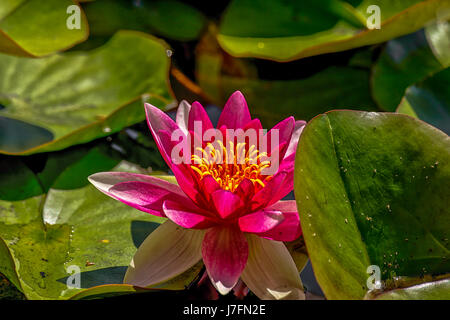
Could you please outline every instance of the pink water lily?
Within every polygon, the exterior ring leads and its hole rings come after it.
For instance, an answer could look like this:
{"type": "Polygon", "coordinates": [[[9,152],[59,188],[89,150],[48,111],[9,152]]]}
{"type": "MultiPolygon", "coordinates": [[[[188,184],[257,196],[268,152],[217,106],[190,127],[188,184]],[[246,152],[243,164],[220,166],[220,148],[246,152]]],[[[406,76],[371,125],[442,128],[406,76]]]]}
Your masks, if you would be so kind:
{"type": "Polygon", "coordinates": [[[295,153],[298,140],[305,123],[290,117],[280,122],[271,130],[252,140],[243,134],[252,130],[262,132],[260,120],[251,118],[245,99],[240,92],[236,92],[228,99],[215,129],[204,109],[197,101],[190,105],[184,101],[179,106],[175,121],[159,109],[149,104],[145,105],[148,124],[161,153],[177,180],[178,185],[152,176],[131,173],[113,172],[98,173],[89,177],[90,182],[107,195],[139,210],[169,219],[147,237],[133,257],[124,279],[124,283],[147,287],[166,281],[186,271],[202,259],[210,279],[216,289],[222,294],[227,294],[241,279],[260,299],[300,299],[304,297],[302,286],[296,266],[283,241],[293,241],[302,234],[295,201],[281,201],[293,188],[293,174],[295,153]],[[213,141],[205,142],[202,137],[209,131],[218,132],[213,141]],[[230,138],[232,129],[239,134],[230,138]],[[259,148],[265,140],[264,151],[259,148]],[[273,136],[279,140],[274,143],[273,136]]]}

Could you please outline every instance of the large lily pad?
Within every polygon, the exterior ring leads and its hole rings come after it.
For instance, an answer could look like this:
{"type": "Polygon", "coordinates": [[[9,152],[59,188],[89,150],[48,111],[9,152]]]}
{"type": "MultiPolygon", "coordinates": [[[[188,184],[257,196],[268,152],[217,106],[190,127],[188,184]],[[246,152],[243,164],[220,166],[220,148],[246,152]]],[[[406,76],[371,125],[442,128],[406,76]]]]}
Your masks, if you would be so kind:
{"type": "Polygon", "coordinates": [[[314,118],[305,128],[300,139],[296,158],[295,181],[295,191],[305,242],[317,280],[328,299],[362,299],[367,291],[368,267],[374,265],[380,267],[380,280],[385,282],[398,276],[416,278],[450,273],[450,184],[450,138],[439,130],[419,120],[400,114],[348,111],[333,111],[314,118]]]}
{"type": "Polygon", "coordinates": [[[223,18],[218,39],[222,47],[232,55],[242,57],[253,57],[283,61],[287,61],[320,54],[347,50],[353,48],[380,43],[416,31],[435,18],[437,13],[447,10],[450,6],[450,0],[401,0],[397,1],[385,0],[350,0],[346,1],[330,0],[316,1],[318,0],[302,1],[235,0],[230,4],[223,18]],[[369,30],[366,26],[366,21],[373,13],[367,13],[367,8],[372,5],[379,6],[381,14],[381,28],[369,30]]]}
{"type": "Polygon", "coordinates": [[[450,86],[450,67],[422,81],[409,87],[408,88],[403,99],[398,107],[397,112],[407,114],[425,121],[431,124],[449,134],[450,132],[450,93],[448,89],[450,86]]]}
{"type": "Polygon", "coordinates": [[[67,20],[71,21],[71,16],[76,12],[71,10],[67,13],[69,7],[77,3],[71,0],[48,0],[44,1],[36,0],[2,0],[0,3],[0,52],[21,56],[34,57],[44,56],[55,52],[64,50],[87,39],[89,32],[86,18],[81,8],[79,14],[79,28],[69,29],[67,26],[67,20]]]}
{"type": "Polygon", "coordinates": [[[118,33],[105,45],[90,52],[74,52],[56,55],[40,59],[22,58],[5,55],[0,55],[0,103],[3,107],[0,111],[0,153],[19,155],[58,150],[77,144],[87,142],[99,137],[105,136],[145,119],[143,100],[147,100],[160,107],[166,106],[171,100],[167,78],[169,65],[165,44],[147,35],[137,32],[123,31],[118,33]]]}
{"type": "Polygon", "coordinates": [[[447,49],[450,36],[450,30],[446,29],[444,23],[439,23],[413,34],[389,41],[385,49],[373,69],[372,80],[372,90],[374,98],[377,103],[383,110],[394,111],[399,104],[404,94],[407,87],[428,77],[437,72],[442,70],[450,65],[450,60],[444,56],[446,55],[450,57],[448,50],[439,55],[439,58],[434,55],[435,48],[442,48],[447,42],[447,49]],[[437,27],[442,25],[445,27],[437,27]]]}
{"type": "MultiPolygon", "coordinates": [[[[135,168],[123,162],[119,164],[100,147],[89,149],[77,148],[50,155],[43,170],[37,174],[31,171],[21,160],[11,157],[2,157],[0,188],[0,237],[5,241],[0,243],[0,271],[30,299],[66,299],[80,292],[79,298],[101,294],[111,295],[126,292],[140,292],[139,288],[125,288],[121,285],[126,268],[141,242],[165,219],[144,213],[127,206],[104,195],[88,183],[86,178],[91,173],[113,169],[123,171],[128,171],[135,168]],[[80,270],[81,289],[67,288],[66,283],[70,275],[66,270],[73,265],[78,266],[80,270]],[[106,286],[84,292],[83,290],[107,284],[112,284],[117,286],[106,286]]],[[[199,264],[186,273],[166,283],[159,285],[158,288],[181,290],[196,277],[203,265],[199,264]]],[[[174,177],[167,177],[170,181],[174,181],[174,177]]]]}

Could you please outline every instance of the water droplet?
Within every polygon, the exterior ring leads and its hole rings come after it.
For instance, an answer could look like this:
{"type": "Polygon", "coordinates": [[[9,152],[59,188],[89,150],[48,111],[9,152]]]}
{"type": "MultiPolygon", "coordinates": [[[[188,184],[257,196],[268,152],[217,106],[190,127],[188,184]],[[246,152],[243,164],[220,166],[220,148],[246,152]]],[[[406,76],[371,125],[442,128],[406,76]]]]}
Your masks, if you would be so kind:
{"type": "Polygon", "coordinates": [[[347,225],[348,223],[348,219],[346,217],[345,220],[344,220],[347,225]]]}
{"type": "Polygon", "coordinates": [[[167,49],[166,52],[167,57],[171,57],[173,55],[173,51],[169,49],[167,49]]]}
{"type": "Polygon", "coordinates": [[[307,200],[309,200],[309,196],[307,194],[306,199],[307,200]]]}
{"type": "Polygon", "coordinates": [[[338,244],[339,248],[343,247],[342,246],[341,243],[338,244]]]}
{"type": "Polygon", "coordinates": [[[107,133],[111,132],[111,128],[107,126],[106,126],[102,128],[102,131],[106,133],[107,133]]]}
{"type": "Polygon", "coordinates": [[[315,236],[318,234],[314,233],[312,235],[313,237],[317,237],[315,236]]]}
{"type": "Polygon", "coordinates": [[[387,204],[386,207],[389,212],[392,212],[390,205],[391,204],[387,204]]]}

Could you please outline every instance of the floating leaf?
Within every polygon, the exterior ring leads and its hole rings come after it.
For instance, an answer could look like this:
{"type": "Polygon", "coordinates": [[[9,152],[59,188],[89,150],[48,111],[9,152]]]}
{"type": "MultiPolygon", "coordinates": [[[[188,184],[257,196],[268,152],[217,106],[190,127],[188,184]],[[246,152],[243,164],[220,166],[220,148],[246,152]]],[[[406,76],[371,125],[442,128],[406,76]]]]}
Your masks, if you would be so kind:
{"type": "MultiPolygon", "coordinates": [[[[35,174],[19,159],[12,157],[2,157],[0,189],[0,236],[7,245],[7,251],[0,245],[0,271],[22,291],[28,299],[66,299],[88,288],[108,284],[121,284],[129,262],[143,240],[165,219],[144,213],[123,204],[102,194],[87,182],[87,176],[94,172],[115,170],[126,171],[131,167],[122,161],[117,167],[117,160],[111,159],[100,146],[89,149],[77,148],[51,154],[41,172],[35,174]],[[80,270],[80,289],[67,287],[67,283],[75,285],[76,281],[71,278],[69,266],[77,266],[80,270]]],[[[196,277],[202,265],[197,265],[188,272],[166,283],[158,285],[159,289],[181,290],[196,277]]],[[[159,176],[173,182],[173,177],[159,176]]]]}
{"type": "Polygon", "coordinates": [[[294,189],[302,225],[303,234],[315,275],[327,299],[362,299],[367,291],[368,267],[374,265],[380,267],[380,280],[385,281],[399,276],[410,277],[445,274],[450,272],[450,184],[450,138],[442,132],[416,119],[400,114],[348,111],[333,111],[314,118],[305,128],[300,139],[296,159],[294,189]]]}
{"type": "Polygon", "coordinates": [[[181,41],[188,41],[195,40],[199,35],[205,24],[206,20],[202,13],[196,9],[182,2],[173,0],[145,1],[133,2],[125,0],[98,0],[85,6],[85,10],[90,24],[90,31],[92,36],[109,36],[121,29],[138,30],[181,41]]]}
{"type": "Polygon", "coordinates": [[[406,288],[392,290],[381,294],[375,297],[376,300],[450,300],[450,280],[448,279],[430,282],[406,288]]]}
{"type": "Polygon", "coordinates": [[[449,134],[450,132],[450,93],[448,89],[450,86],[450,67],[440,72],[423,81],[410,86],[406,91],[405,95],[398,108],[397,112],[406,114],[423,120],[431,124],[449,134]]]}
{"type": "Polygon", "coordinates": [[[0,104],[4,106],[0,111],[0,153],[19,155],[59,150],[75,144],[85,143],[99,137],[105,136],[145,119],[143,100],[147,100],[160,107],[166,106],[171,99],[167,80],[169,64],[169,59],[166,55],[166,48],[163,43],[139,32],[121,31],[102,47],[90,52],[71,52],[40,59],[20,58],[0,54],[0,104]]]}
{"type": "Polygon", "coordinates": [[[48,55],[55,52],[67,49],[85,40],[88,36],[88,24],[85,16],[75,1],[69,0],[47,0],[43,1],[35,0],[2,0],[0,4],[0,52],[21,56],[34,57],[38,57],[48,55]],[[79,25],[74,24],[73,30],[68,27],[72,22],[72,15],[74,19],[79,19],[79,25]],[[78,10],[73,7],[70,6],[76,6],[78,10]]]}
{"type": "Polygon", "coordinates": [[[450,61],[444,62],[444,59],[438,60],[433,52],[433,46],[440,47],[447,42],[450,37],[450,31],[444,32],[434,26],[407,36],[389,41],[385,49],[378,60],[373,69],[372,80],[372,90],[374,98],[378,105],[384,110],[393,111],[397,108],[404,94],[407,87],[432,75],[433,74],[442,70],[450,65],[450,61]]]}
{"type": "Polygon", "coordinates": [[[222,47],[233,56],[244,57],[253,57],[283,61],[287,61],[320,54],[347,50],[353,48],[380,43],[418,30],[431,20],[436,18],[436,13],[446,11],[450,6],[450,0],[400,0],[396,1],[386,0],[355,0],[349,1],[327,0],[318,2],[314,0],[306,1],[235,0],[231,2],[222,20],[218,40],[222,47]],[[367,11],[371,5],[376,5],[380,8],[381,18],[381,28],[369,30],[366,26],[368,19],[375,13],[367,11]]]}

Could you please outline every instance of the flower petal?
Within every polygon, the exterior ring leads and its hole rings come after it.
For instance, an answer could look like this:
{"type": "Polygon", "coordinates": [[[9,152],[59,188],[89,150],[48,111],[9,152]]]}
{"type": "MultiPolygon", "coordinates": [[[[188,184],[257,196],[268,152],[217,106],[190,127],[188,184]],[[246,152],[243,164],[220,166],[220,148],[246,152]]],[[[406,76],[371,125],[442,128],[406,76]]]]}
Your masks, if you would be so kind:
{"type": "Polygon", "coordinates": [[[113,185],[108,191],[114,198],[126,204],[139,210],[160,216],[165,216],[163,212],[162,206],[165,200],[171,199],[175,201],[190,201],[185,195],[181,196],[169,190],[150,183],[137,181],[129,181],[127,182],[123,182],[113,185]]]}
{"type": "Polygon", "coordinates": [[[295,154],[300,136],[306,124],[306,122],[302,120],[300,120],[295,122],[294,130],[293,131],[286,151],[285,154],[284,158],[287,158],[295,154]]]}
{"type": "MultiPolygon", "coordinates": [[[[88,179],[98,190],[115,199],[125,203],[140,210],[159,216],[164,216],[162,209],[162,204],[164,200],[168,198],[175,199],[188,199],[178,185],[169,182],[158,178],[146,175],[140,174],[121,172],[101,172],[89,176],[88,179]],[[150,192],[147,190],[156,190],[155,194],[151,194],[150,197],[145,200],[141,199],[138,203],[134,203],[131,198],[131,194],[123,198],[118,194],[111,192],[111,187],[126,182],[145,183],[145,193],[150,192]]],[[[136,195],[137,199],[142,196],[136,195]]]]}
{"type": "Polygon", "coordinates": [[[201,209],[192,204],[193,205],[187,205],[183,202],[177,202],[169,200],[165,200],[163,204],[163,209],[166,216],[175,223],[185,228],[203,229],[208,228],[214,225],[214,221],[205,215],[207,213],[203,213],[201,209]]]}
{"type": "Polygon", "coordinates": [[[236,284],[246,264],[248,255],[248,247],[246,239],[243,233],[237,227],[213,227],[206,232],[202,246],[202,255],[207,271],[212,283],[219,292],[224,295],[228,293],[236,284]]]}
{"type": "Polygon", "coordinates": [[[207,113],[203,107],[199,102],[194,102],[191,107],[191,109],[189,113],[188,130],[189,131],[193,131],[198,134],[200,133],[203,137],[203,134],[206,130],[214,128],[209,117],[207,113]],[[195,126],[194,127],[195,122],[199,122],[201,125],[201,131],[197,132],[194,130],[195,126]]]}
{"type": "Polygon", "coordinates": [[[167,114],[151,104],[145,103],[145,108],[147,120],[148,125],[151,131],[155,141],[162,156],[170,168],[172,168],[171,153],[174,143],[168,144],[162,142],[160,136],[160,132],[166,132],[169,137],[169,141],[173,132],[180,129],[180,134],[183,134],[183,130],[179,128],[179,127],[167,114]]]}
{"type": "Polygon", "coordinates": [[[191,106],[186,100],[182,100],[179,105],[177,110],[176,117],[176,122],[179,127],[183,132],[183,133],[187,135],[188,131],[189,111],[190,113],[191,106]]]}
{"type": "Polygon", "coordinates": [[[154,285],[168,280],[184,272],[196,264],[201,258],[201,245],[204,235],[204,231],[200,230],[196,230],[184,229],[170,221],[166,221],[149,235],[140,246],[133,258],[128,268],[124,278],[124,283],[142,287],[154,285]]]}
{"type": "Polygon", "coordinates": [[[217,128],[222,128],[220,127],[225,126],[230,129],[234,129],[243,128],[251,119],[250,113],[245,99],[240,91],[235,91],[230,97],[226,103],[218,121],[217,128]]]}
{"type": "MultiPolygon", "coordinates": [[[[258,211],[259,209],[266,208],[267,204],[271,202],[273,197],[278,193],[278,191],[282,186],[283,181],[284,181],[287,174],[286,172],[277,172],[272,178],[272,179],[266,182],[265,186],[254,195],[252,199],[251,211],[258,211]]],[[[275,200],[277,201],[273,201],[273,203],[277,202],[279,199],[275,200]]],[[[290,190],[294,189],[292,185],[290,190]]]]}
{"type": "Polygon", "coordinates": [[[229,217],[239,209],[243,207],[244,204],[239,196],[229,191],[223,189],[219,189],[211,194],[211,198],[215,207],[217,212],[221,218],[225,219],[229,217]]]}
{"type": "Polygon", "coordinates": [[[283,215],[280,211],[270,210],[263,210],[240,217],[238,221],[239,227],[241,231],[251,233],[261,233],[266,232],[272,229],[281,223],[284,219],[283,215]]]}
{"type": "MultiPolygon", "coordinates": [[[[267,154],[272,154],[273,150],[274,152],[278,146],[283,144],[287,144],[291,139],[295,124],[295,120],[292,116],[283,120],[274,126],[263,138],[265,143],[267,143],[266,150],[267,154]],[[275,132],[278,136],[278,140],[274,145],[272,142],[272,136],[276,137],[275,132]]],[[[285,152],[286,148],[284,148],[285,150],[280,150],[280,158],[283,159],[281,152],[285,152]]]]}
{"type": "Polygon", "coordinates": [[[304,300],[305,296],[299,274],[295,264],[285,245],[281,242],[264,239],[248,233],[247,237],[249,249],[249,254],[247,263],[241,277],[244,282],[254,294],[263,300],[277,299],[296,300],[304,300]]]}
{"type": "Polygon", "coordinates": [[[295,200],[290,200],[286,201],[280,201],[273,205],[267,208],[266,210],[274,210],[282,213],[284,219],[278,224],[272,228],[264,232],[258,233],[258,236],[272,240],[283,241],[294,241],[301,235],[302,231],[298,212],[295,200]]]}

